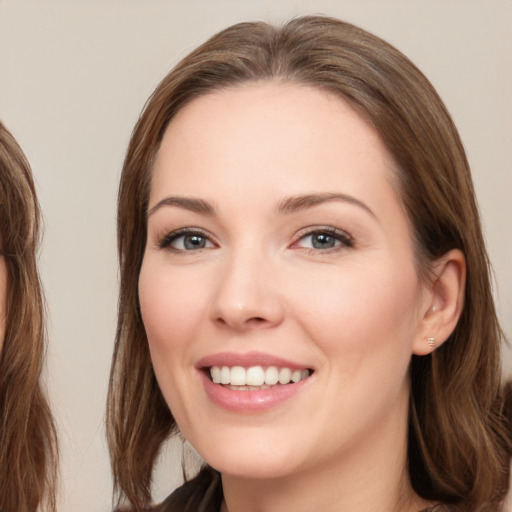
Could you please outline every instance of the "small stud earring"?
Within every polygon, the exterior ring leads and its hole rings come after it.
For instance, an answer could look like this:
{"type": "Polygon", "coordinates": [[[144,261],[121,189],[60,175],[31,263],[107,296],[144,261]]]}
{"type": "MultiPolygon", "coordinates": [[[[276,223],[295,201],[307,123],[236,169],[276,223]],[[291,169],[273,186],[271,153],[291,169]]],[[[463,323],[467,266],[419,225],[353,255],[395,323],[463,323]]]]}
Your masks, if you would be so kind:
{"type": "Polygon", "coordinates": [[[429,346],[434,347],[436,346],[435,339],[434,337],[429,337],[428,339],[427,337],[427,342],[429,346]]]}

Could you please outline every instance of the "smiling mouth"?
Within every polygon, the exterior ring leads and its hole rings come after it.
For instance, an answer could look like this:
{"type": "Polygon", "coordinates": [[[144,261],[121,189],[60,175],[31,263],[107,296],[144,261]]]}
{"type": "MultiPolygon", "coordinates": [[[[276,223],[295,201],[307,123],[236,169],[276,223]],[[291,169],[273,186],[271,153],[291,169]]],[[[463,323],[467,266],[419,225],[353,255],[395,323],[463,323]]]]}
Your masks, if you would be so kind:
{"type": "Polygon", "coordinates": [[[282,386],[297,383],[308,378],[312,375],[313,370],[309,369],[292,369],[287,367],[267,366],[269,367],[257,366],[246,367],[238,366],[213,366],[209,368],[205,368],[207,374],[212,382],[232,390],[243,391],[255,391],[268,389],[274,386],[282,386]]]}

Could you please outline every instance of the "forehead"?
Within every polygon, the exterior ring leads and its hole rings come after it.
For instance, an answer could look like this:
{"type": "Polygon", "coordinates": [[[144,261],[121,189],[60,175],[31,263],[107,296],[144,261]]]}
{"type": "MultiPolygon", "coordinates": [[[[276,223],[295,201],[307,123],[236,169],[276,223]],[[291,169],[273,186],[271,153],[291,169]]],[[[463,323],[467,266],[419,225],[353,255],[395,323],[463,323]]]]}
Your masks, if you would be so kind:
{"type": "Polygon", "coordinates": [[[284,177],[284,170],[293,166],[297,180],[309,172],[312,178],[338,178],[351,167],[361,179],[367,178],[368,173],[375,173],[377,166],[384,175],[380,178],[392,179],[394,175],[392,159],[374,129],[345,101],[333,93],[307,86],[268,81],[227,88],[197,98],[180,110],[168,126],[161,143],[154,170],[152,191],[161,184],[163,176],[168,184],[184,187],[187,181],[200,188],[197,178],[208,179],[214,173],[232,181],[242,179],[255,185],[284,177]]]}

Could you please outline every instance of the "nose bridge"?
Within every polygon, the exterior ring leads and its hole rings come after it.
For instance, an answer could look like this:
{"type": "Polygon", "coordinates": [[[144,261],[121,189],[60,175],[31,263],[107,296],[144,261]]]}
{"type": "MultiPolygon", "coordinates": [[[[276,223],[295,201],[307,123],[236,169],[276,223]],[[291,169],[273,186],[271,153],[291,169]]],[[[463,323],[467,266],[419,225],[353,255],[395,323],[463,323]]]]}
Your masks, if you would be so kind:
{"type": "Polygon", "coordinates": [[[283,308],[275,286],[275,263],[264,251],[256,249],[253,244],[244,244],[232,249],[223,261],[217,280],[217,287],[213,300],[213,318],[215,322],[223,324],[239,330],[268,327],[278,324],[282,318],[283,308]]]}

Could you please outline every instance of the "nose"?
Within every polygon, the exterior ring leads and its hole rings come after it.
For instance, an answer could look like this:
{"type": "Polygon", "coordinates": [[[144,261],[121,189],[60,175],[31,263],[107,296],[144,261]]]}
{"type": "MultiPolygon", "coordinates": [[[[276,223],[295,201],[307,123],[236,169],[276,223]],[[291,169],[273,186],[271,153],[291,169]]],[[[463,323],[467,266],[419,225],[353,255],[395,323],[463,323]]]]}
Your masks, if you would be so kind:
{"type": "Polygon", "coordinates": [[[278,273],[274,265],[260,254],[259,255],[238,253],[223,263],[223,267],[217,277],[217,284],[212,303],[212,319],[218,325],[240,331],[246,331],[274,327],[280,324],[284,317],[284,305],[278,284],[278,273]]]}

